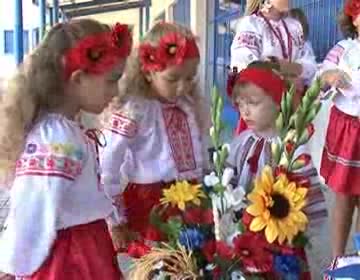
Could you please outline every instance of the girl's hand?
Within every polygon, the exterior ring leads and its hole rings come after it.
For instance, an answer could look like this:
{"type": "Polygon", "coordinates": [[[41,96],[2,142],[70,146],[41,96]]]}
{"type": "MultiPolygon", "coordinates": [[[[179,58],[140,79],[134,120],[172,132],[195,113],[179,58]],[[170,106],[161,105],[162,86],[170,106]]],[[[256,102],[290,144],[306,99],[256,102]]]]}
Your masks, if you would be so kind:
{"type": "Polygon", "coordinates": [[[328,70],[323,73],[320,78],[323,84],[327,84],[333,87],[341,89],[346,89],[348,88],[352,85],[350,84],[351,80],[350,76],[343,71],[339,70],[328,70]]]}
{"type": "Polygon", "coordinates": [[[116,250],[117,251],[119,251],[126,248],[130,240],[134,239],[134,234],[131,233],[128,228],[127,225],[119,225],[117,226],[113,226],[111,229],[111,234],[113,243],[116,250]]]}

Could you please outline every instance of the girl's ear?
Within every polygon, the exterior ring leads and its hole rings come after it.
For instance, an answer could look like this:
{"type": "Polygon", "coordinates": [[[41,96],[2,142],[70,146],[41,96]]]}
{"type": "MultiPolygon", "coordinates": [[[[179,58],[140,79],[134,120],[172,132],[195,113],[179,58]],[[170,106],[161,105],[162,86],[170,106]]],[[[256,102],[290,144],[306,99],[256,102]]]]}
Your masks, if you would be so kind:
{"type": "Polygon", "coordinates": [[[73,72],[70,77],[69,80],[71,82],[78,85],[81,84],[84,78],[85,73],[81,70],[77,70],[73,72]]]}

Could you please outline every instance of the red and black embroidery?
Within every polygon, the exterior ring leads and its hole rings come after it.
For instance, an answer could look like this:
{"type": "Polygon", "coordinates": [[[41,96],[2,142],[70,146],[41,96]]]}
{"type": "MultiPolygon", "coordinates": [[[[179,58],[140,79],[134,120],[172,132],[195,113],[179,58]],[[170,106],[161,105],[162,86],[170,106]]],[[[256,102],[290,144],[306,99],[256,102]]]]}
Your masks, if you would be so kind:
{"type": "Polygon", "coordinates": [[[179,172],[184,172],[196,169],[196,164],[193,147],[192,138],[189,125],[188,124],[187,116],[180,108],[173,106],[175,107],[166,107],[162,110],[167,134],[169,141],[172,154],[174,160],[177,168],[179,172]]]}
{"type": "Polygon", "coordinates": [[[111,124],[109,130],[116,134],[118,134],[129,138],[133,138],[137,133],[138,129],[137,122],[121,114],[113,114],[111,121],[111,124]]]}

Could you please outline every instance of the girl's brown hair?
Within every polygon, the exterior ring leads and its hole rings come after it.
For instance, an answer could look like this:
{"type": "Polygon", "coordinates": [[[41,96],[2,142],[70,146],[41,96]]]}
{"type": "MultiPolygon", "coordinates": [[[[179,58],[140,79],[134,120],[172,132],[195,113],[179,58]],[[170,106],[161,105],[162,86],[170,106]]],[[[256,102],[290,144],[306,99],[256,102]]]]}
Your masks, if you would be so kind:
{"type": "MultiPolygon", "coordinates": [[[[355,38],[359,35],[358,34],[356,27],[353,25],[353,21],[352,18],[344,13],[344,9],[340,14],[338,20],[341,32],[342,32],[345,38],[355,38]]],[[[346,3],[350,2],[352,0],[347,0],[344,4],[345,7],[346,3]]]]}
{"type": "MultiPolygon", "coordinates": [[[[120,81],[119,85],[120,89],[119,91],[121,96],[119,96],[113,100],[109,107],[104,113],[102,117],[102,122],[107,123],[110,116],[113,111],[121,110],[123,100],[132,95],[137,95],[146,98],[154,98],[150,89],[150,83],[146,78],[144,73],[141,68],[141,63],[139,57],[139,49],[135,47],[127,60],[127,64],[125,70],[124,75],[120,81]]],[[[186,37],[194,38],[193,33],[187,28],[178,24],[162,22],[158,22],[152,27],[142,40],[141,43],[148,43],[156,47],[159,43],[161,38],[166,34],[175,32],[181,34],[186,37]]],[[[194,108],[199,126],[204,132],[208,127],[207,123],[210,118],[208,115],[206,108],[207,103],[204,97],[201,95],[198,83],[196,83],[193,88],[190,94],[191,94],[195,103],[194,108]]]]}
{"type": "Polygon", "coordinates": [[[27,132],[31,129],[36,118],[40,112],[52,111],[63,104],[65,86],[63,60],[64,54],[80,40],[86,36],[107,31],[110,31],[110,27],[94,20],[86,19],[82,19],[59,24],[55,26],[49,31],[44,39],[36,49],[27,58],[24,64],[20,66],[12,79],[8,82],[8,86],[5,91],[0,100],[0,177],[3,181],[13,175],[16,161],[24,149],[24,145],[27,132]]]}
{"type": "Polygon", "coordinates": [[[264,1],[265,0],[247,0],[246,3],[245,13],[246,15],[250,15],[258,11],[261,7],[264,1]]]}

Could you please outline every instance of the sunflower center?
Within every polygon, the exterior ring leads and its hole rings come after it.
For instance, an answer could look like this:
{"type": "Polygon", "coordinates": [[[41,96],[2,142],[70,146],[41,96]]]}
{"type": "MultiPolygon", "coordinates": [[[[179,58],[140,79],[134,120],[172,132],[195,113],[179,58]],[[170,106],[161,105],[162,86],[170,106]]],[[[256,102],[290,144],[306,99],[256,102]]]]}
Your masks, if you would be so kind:
{"type": "Polygon", "coordinates": [[[289,213],[290,209],[290,205],[288,199],[287,199],[282,195],[278,193],[275,193],[271,195],[271,197],[273,201],[273,206],[270,208],[269,209],[271,215],[279,219],[281,219],[287,217],[289,213]]]}

